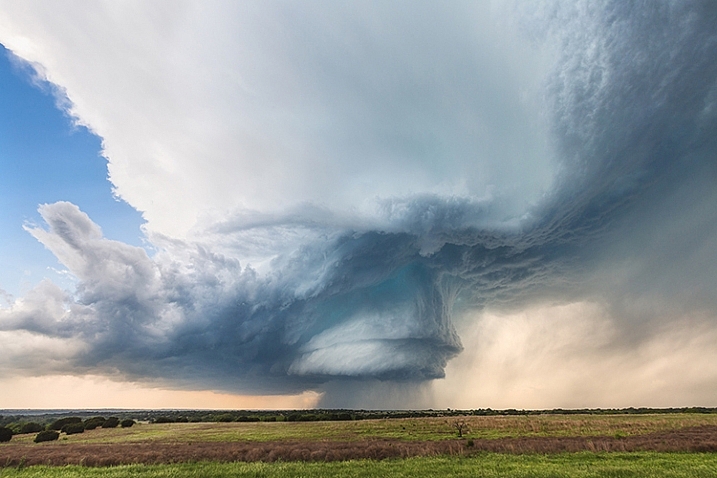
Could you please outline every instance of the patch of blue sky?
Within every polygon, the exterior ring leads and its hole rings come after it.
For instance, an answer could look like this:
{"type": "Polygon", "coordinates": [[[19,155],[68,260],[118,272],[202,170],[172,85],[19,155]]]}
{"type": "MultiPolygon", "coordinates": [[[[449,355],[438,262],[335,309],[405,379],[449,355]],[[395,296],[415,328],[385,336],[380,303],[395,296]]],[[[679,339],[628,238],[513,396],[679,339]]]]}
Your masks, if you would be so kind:
{"type": "Polygon", "coordinates": [[[101,226],[106,237],[135,245],[144,245],[140,226],[144,222],[140,213],[124,202],[113,197],[111,184],[107,178],[107,164],[101,153],[101,139],[84,127],[75,125],[70,117],[58,108],[50,86],[38,84],[29,65],[24,65],[0,44],[0,289],[15,296],[22,294],[46,277],[69,287],[72,283],[60,272],[64,269],[53,255],[23,229],[23,224],[42,222],[36,208],[41,204],[67,200],[77,205],[101,226]]]}

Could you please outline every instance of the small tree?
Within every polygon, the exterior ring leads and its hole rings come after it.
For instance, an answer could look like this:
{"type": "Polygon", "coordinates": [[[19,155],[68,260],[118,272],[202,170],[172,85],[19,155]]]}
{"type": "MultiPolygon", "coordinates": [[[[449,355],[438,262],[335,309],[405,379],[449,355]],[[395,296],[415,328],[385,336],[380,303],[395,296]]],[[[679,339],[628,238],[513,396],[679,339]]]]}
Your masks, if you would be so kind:
{"type": "Polygon", "coordinates": [[[0,427],[0,442],[8,442],[12,439],[13,433],[11,429],[4,427],[0,427]]]}
{"type": "Polygon", "coordinates": [[[216,417],[216,421],[221,422],[231,422],[235,421],[235,417],[230,413],[223,413],[225,414],[221,414],[216,417]]]}
{"type": "Polygon", "coordinates": [[[119,418],[115,417],[110,417],[101,425],[103,429],[104,428],[116,428],[120,423],[120,422],[119,418]]]}
{"type": "Polygon", "coordinates": [[[106,421],[105,417],[98,416],[97,417],[93,417],[86,420],[85,419],[84,426],[85,430],[92,430],[102,426],[106,421]]]}
{"type": "Polygon", "coordinates": [[[463,433],[464,431],[468,432],[468,426],[467,422],[463,419],[455,419],[452,423],[453,428],[456,429],[457,433],[458,433],[458,437],[463,437],[463,433]]]}
{"type": "Polygon", "coordinates": [[[69,435],[75,434],[84,433],[85,429],[83,423],[71,423],[64,426],[63,427],[61,431],[69,435]]]}
{"type": "Polygon", "coordinates": [[[125,419],[121,421],[120,424],[122,428],[127,428],[132,427],[135,423],[135,421],[131,419],[125,419]]]}
{"type": "Polygon", "coordinates": [[[38,423],[33,422],[29,422],[22,425],[20,429],[20,434],[36,433],[41,431],[44,430],[44,427],[38,423]]]}
{"type": "Polygon", "coordinates": [[[35,443],[38,443],[48,441],[53,441],[59,439],[59,432],[52,430],[45,430],[47,431],[42,431],[38,433],[34,440],[35,443]]]}
{"type": "Polygon", "coordinates": [[[49,430],[54,430],[58,431],[62,429],[66,425],[72,423],[81,423],[82,419],[78,417],[69,417],[65,418],[59,419],[48,426],[49,430]]]}

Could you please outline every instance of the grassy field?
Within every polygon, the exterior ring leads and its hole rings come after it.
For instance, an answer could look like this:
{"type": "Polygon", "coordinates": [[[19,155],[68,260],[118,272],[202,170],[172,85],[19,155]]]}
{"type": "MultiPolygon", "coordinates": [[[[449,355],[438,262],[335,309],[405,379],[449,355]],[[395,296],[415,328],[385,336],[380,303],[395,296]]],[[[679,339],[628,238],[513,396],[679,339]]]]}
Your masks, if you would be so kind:
{"type": "Polygon", "coordinates": [[[302,477],[316,476],[359,477],[379,476],[414,477],[430,476],[517,477],[717,477],[717,453],[675,452],[669,450],[715,450],[717,445],[717,415],[676,413],[648,415],[553,415],[465,417],[469,429],[462,440],[457,440],[453,417],[391,419],[321,422],[190,423],[138,424],[131,428],[97,429],[70,436],[62,434],[59,441],[33,444],[34,434],[16,435],[9,443],[0,443],[0,478],[27,477],[202,477],[206,476],[271,477],[275,476],[302,477]],[[605,441],[621,446],[635,440],[649,440],[653,443],[666,443],[670,440],[687,442],[689,433],[708,433],[706,448],[603,448],[598,445],[605,441]],[[525,442],[551,443],[582,440],[587,448],[551,448],[550,452],[535,453],[535,448],[509,448],[507,453],[492,453],[504,449],[478,448],[480,442],[499,443],[501,439],[515,442],[516,447],[527,446],[525,442]],[[100,465],[113,464],[117,466],[26,466],[40,463],[100,465]]]}
{"type": "MultiPolygon", "coordinates": [[[[131,428],[104,429],[100,428],[80,434],[61,437],[61,442],[72,443],[107,443],[184,442],[285,441],[357,441],[369,439],[388,439],[416,441],[456,439],[456,430],[451,426],[455,418],[410,418],[348,421],[314,422],[185,423],[148,424],[140,423],[131,428]]],[[[463,434],[467,437],[490,439],[516,437],[618,436],[631,436],[703,425],[717,425],[717,414],[660,414],[656,415],[558,415],[465,417],[469,430],[463,434]]],[[[15,435],[11,443],[32,443],[35,434],[15,435]]]]}
{"type": "Polygon", "coordinates": [[[116,477],[164,478],[201,477],[432,477],[529,477],[533,478],[548,477],[556,478],[561,477],[653,477],[658,478],[717,477],[717,454],[661,453],[616,453],[610,454],[578,453],[554,455],[517,455],[483,454],[472,458],[446,457],[425,457],[396,460],[358,460],[324,463],[289,462],[285,463],[213,463],[209,462],[163,465],[133,465],[98,468],[75,466],[55,467],[37,466],[22,468],[0,468],[0,478],[62,478],[79,477],[83,478],[116,477]]]}

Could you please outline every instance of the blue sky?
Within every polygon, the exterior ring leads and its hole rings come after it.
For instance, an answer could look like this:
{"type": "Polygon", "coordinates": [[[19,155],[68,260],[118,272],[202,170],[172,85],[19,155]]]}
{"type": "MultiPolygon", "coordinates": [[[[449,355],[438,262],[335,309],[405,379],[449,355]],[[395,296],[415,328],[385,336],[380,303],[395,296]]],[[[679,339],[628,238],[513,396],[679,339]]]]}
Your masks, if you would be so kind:
{"type": "Polygon", "coordinates": [[[717,7],[697,0],[644,2],[555,0],[471,2],[206,1],[102,2],[56,5],[38,0],[0,0],[0,43],[18,59],[2,58],[2,237],[0,287],[11,293],[0,309],[0,387],[14,392],[0,397],[0,407],[51,406],[34,398],[41,387],[90,389],[86,406],[137,406],[145,395],[154,407],[197,403],[342,407],[523,408],[717,405],[717,67],[717,7]]]}
{"type": "Polygon", "coordinates": [[[27,222],[37,223],[41,221],[37,209],[40,204],[64,200],[73,202],[93,216],[108,237],[141,246],[142,234],[139,227],[143,222],[140,214],[124,202],[113,197],[110,183],[107,179],[106,161],[101,155],[101,140],[84,127],[76,125],[68,115],[57,107],[57,99],[52,93],[52,86],[35,79],[34,71],[13,57],[6,49],[0,47],[0,173],[0,229],[2,233],[0,240],[0,288],[16,296],[32,287],[44,277],[61,280],[61,276],[53,271],[64,269],[54,256],[24,230],[23,225],[27,222]]]}

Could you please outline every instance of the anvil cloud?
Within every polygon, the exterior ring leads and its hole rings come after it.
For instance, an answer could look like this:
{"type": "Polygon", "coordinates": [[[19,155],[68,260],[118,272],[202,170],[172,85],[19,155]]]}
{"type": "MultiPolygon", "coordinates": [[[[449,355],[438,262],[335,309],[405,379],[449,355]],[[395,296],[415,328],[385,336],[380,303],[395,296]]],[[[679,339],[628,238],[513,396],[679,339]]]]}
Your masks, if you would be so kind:
{"type": "Polygon", "coordinates": [[[1,332],[65,344],[39,359],[34,348],[2,357],[2,368],[48,373],[90,373],[172,381],[179,386],[261,393],[297,392],[344,380],[419,382],[443,377],[448,363],[464,349],[455,327],[488,309],[513,310],[548,303],[598,302],[616,324],[615,344],[645,341],[665,324],[692,319],[710,330],[717,326],[717,133],[717,9],[711,2],[551,2],[513,3],[336,2],[101,2],[45,6],[0,1],[0,43],[34,66],[40,78],[57,86],[59,102],[79,122],[101,136],[115,194],[143,213],[150,251],[104,238],[100,228],[75,205],[65,202],[39,206],[46,226],[25,226],[77,278],[77,290],[68,292],[47,281],[0,313],[1,332]]]}

